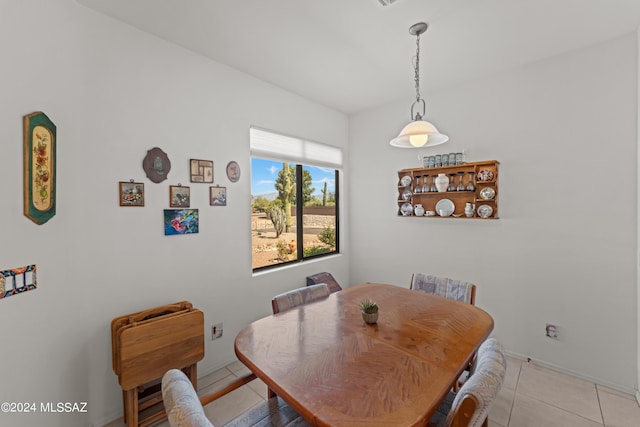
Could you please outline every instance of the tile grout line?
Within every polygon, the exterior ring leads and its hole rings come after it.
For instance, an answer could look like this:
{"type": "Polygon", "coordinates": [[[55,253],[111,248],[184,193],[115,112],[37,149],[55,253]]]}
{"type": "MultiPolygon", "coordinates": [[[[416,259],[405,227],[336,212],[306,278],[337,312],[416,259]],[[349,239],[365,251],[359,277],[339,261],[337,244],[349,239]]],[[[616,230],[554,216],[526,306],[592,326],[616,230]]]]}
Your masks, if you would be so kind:
{"type": "Polygon", "coordinates": [[[599,408],[602,421],[602,425],[605,426],[604,413],[603,415],[602,404],[600,398],[600,392],[597,384],[594,384],[595,389],[598,403],[599,408]]]}
{"type": "MultiPolygon", "coordinates": [[[[554,408],[564,412],[581,418],[587,420],[591,422],[598,423],[604,427],[606,427],[604,421],[604,417],[602,411],[602,407],[596,383],[588,382],[593,385],[596,392],[596,396],[598,401],[598,407],[600,414],[602,422],[598,422],[579,413],[574,412],[558,406],[554,404],[541,400],[533,396],[530,396],[525,393],[521,394],[526,397],[537,401],[544,405],[547,405],[554,408]]],[[[522,370],[523,364],[521,364],[520,371],[518,375],[518,380],[516,383],[516,391],[514,397],[514,401],[512,407],[512,412],[515,405],[515,400],[518,394],[518,387],[522,370]]],[[[530,361],[523,361],[523,363],[531,364],[533,367],[537,366],[530,361]]],[[[511,422],[511,414],[510,412],[509,423],[511,422]]]]}

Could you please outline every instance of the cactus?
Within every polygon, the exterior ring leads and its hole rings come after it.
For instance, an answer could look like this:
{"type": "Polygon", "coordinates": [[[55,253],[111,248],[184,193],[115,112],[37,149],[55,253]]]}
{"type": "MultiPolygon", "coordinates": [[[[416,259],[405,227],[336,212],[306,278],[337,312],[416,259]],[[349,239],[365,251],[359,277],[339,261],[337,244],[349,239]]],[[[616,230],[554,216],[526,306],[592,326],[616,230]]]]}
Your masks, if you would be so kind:
{"type": "Polygon", "coordinates": [[[362,313],[369,314],[377,313],[379,309],[377,304],[373,301],[369,299],[365,299],[360,302],[360,308],[362,312],[362,313]]]}
{"type": "Polygon", "coordinates": [[[327,183],[325,180],[324,184],[324,188],[321,191],[323,195],[322,204],[322,206],[326,206],[327,204],[327,198],[328,194],[327,187],[327,183]]]}
{"type": "Polygon", "coordinates": [[[286,218],[285,227],[285,232],[290,232],[291,224],[291,206],[292,202],[295,198],[296,193],[295,176],[293,171],[287,162],[284,162],[282,170],[280,172],[277,180],[275,186],[279,194],[279,198],[282,202],[283,207],[286,218]]]}
{"type": "Polygon", "coordinates": [[[284,230],[286,225],[286,217],[285,213],[282,209],[274,208],[269,211],[269,215],[274,227],[276,234],[276,239],[280,236],[284,230]]]}

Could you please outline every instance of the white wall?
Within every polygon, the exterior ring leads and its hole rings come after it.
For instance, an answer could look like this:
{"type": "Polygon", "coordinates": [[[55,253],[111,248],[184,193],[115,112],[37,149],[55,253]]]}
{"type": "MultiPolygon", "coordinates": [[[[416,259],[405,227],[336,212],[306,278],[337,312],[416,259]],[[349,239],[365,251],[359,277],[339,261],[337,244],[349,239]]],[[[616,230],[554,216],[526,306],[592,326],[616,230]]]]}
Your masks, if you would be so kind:
{"type": "MultiPolygon", "coordinates": [[[[344,255],[252,277],[250,249],[250,194],[248,137],[250,124],[346,148],[348,133],[347,117],[104,17],[69,0],[0,0],[0,50],[2,54],[0,88],[1,167],[0,171],[2,239],[0,269],[37,263],[39,289],[0,301],[2,379],[0,383],[0,402],[88,402],[88,414],[0,414],[0,425],[59,426],[100,425],[121,415],[121,391],[111,367],[110,320],[120,315],[176,301],[188,300],[205,313],[206,330],[215,322],[225,322],[224,337],[212,343],[207,337],[205,359],[198,365],[201,375],[234,360],[233,336],[249,322],[270,313],[270,296],[305,284],[305,275],[330,270],[342,284],[348,280],[348,257],[344,255]],[[22,215],[22,116],[41,109],[57,124],[58,148],[57,215],[45,225],[37,226],[22,215]],[[192,207],[200,209],[200,234],[164,237],[161,212],[168,207],[168,185],[191,185],[192,207]],[[190,158],[212,159],[215,163],[215,182],[228,188],[228,207],[208,206],[208,185],[189,184],[188,163],[190,158]],[[173,165],[168,180],[156,185],[146,178],[141,165],[147,150],[157,146],[166,151],[173,165]],[[143,209],[118,207],[118,181],[145,181],[146,205],[143,209]],[[239,162],[243,175],[238,183],[228,182],[223,168],[231,159],[239,162]]],[[[347,208],[343,207],[343,232],[348,232],[347,208]]],[[[348,250],[346,238],[342,240],[343,253],[348,250]]]]}
{"type": "Polygon", "coordinates": [[[388,142],[408,120],[411,100],[356,115],[350,121],[352,227],[351,232],[351,283],[370,281],[386,282],[408,287],[412,272],[419,271],[471,281],[478,285],[477,305],[488,311],[495,319],[494,335],[513,353],[630,392],[636,387],[637,351],[636,247],[637,181],[637,40],[635,34],[436,93],[426,94],[428,117],[452,139],[448,144],[423,150],[423,155],[467,150],[466,161],[500,160],[500,220],[492,221],[396,217],[397,169],[419,166],[416,150],[393,149],[388,142]],[[545,322],[559,324],[561,337],[557,342],[545,337],[545,322]]]}
{"type": "MultiPolygon", "coordinates": [[[[640,309],[637,309],[637,320],[638,324],[637,333],[637,374],[636,391],[635,396],[639,405],[640,403],[640,326],[640,309]]],[[[637,286],[637,307],[640,307],[640,277],[638,277],[638,272],[640,272],[640,251],[637,251],[636,282],[637,286]]],[[[638,100],[637,98],[638,106],[638,111],[637,136],[636,134],[637,141],[640,141],[640,87],[638,87],[638,100]]],[[[637,60],[640,61],[640,28],[636,35],[638,42],[637,44],[638,54],[637,60]]],[[[636,197],[636,201],[639,211],[640,209],[640,193],[637,193],[636,197]]],[[[637,78],[640,82],[640,62],[638,62],[637,78]]],[[[637,242],[640,242],[640,229],[637,229],[637,242]]],[[[640,166],[640,152],[638,152],[637,165],[640,166]]],[[[638,224],[640,224],[640,217],[637,217],[638,224]]]]}

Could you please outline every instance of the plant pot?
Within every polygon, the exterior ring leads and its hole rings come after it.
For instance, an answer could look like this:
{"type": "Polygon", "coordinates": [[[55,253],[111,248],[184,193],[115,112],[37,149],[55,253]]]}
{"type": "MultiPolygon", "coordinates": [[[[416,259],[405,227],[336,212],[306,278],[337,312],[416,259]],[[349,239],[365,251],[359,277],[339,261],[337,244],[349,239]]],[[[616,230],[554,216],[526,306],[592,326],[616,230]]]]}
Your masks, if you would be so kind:
{"type": "Polygon", "coordinates": [[[363,311],[362,316],[364,321],[368,324],[374,324],[377,322],[378,316],[379,313],[364,313],[363,311]]]}

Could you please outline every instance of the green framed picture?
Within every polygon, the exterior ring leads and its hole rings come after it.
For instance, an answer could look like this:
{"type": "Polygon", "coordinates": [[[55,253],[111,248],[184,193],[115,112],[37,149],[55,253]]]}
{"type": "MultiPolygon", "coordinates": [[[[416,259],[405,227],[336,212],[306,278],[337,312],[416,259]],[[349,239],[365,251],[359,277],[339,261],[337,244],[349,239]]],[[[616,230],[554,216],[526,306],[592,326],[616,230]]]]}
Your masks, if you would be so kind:
{"type": "Polygon", "coordinates": [[[37,224],[44,224],[56,214],[56,125],[42,112],[35,112],[23,117],[24,135],[24,215],[37,224]]]}

